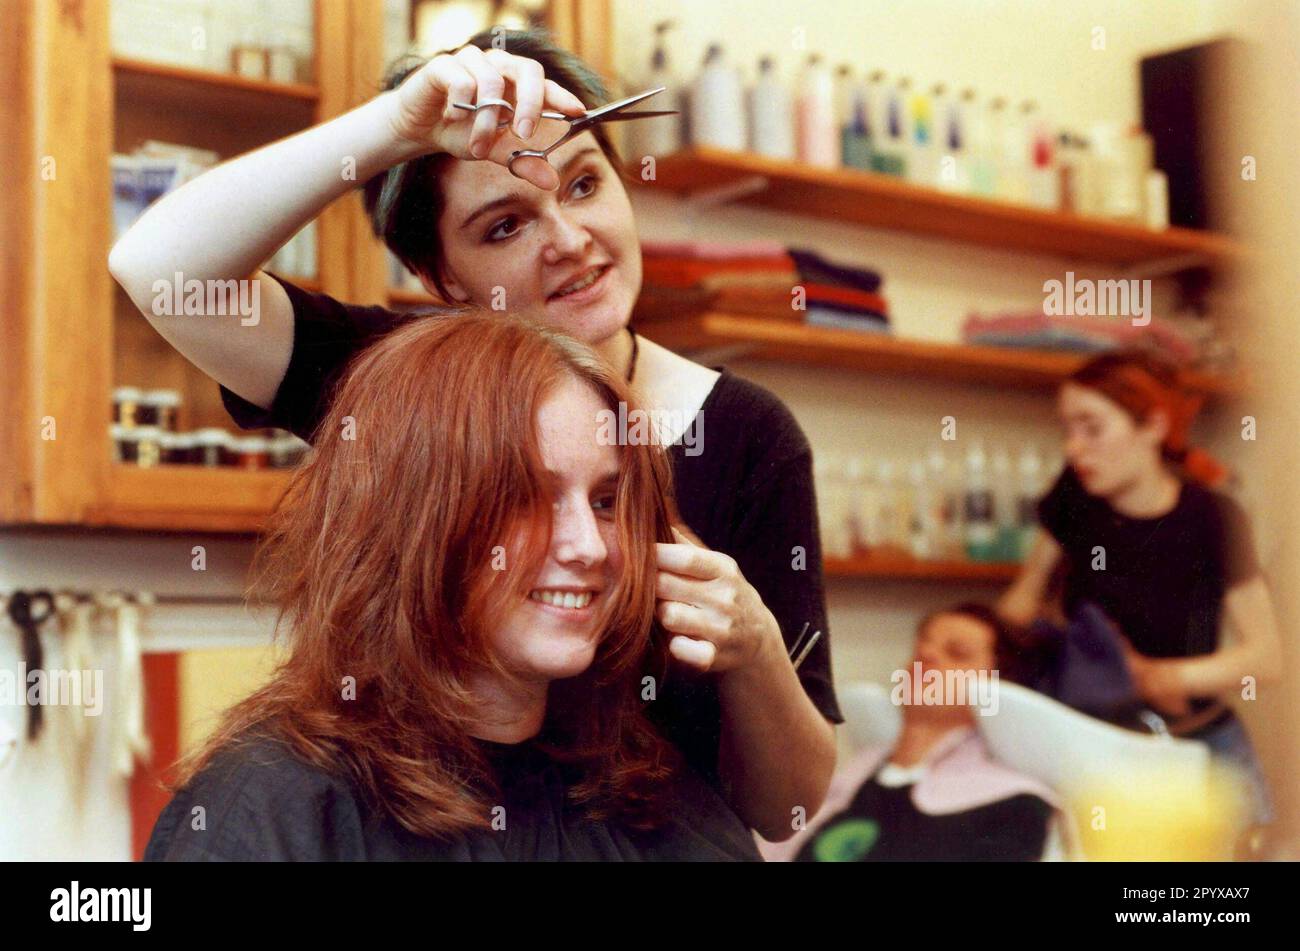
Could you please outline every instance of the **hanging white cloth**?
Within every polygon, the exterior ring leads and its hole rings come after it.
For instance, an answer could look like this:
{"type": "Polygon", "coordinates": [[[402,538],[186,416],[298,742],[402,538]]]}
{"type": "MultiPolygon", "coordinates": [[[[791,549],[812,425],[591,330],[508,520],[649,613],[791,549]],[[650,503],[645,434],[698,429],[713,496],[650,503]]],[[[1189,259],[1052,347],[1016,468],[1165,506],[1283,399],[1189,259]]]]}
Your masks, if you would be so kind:
{"type": "Polygon", "coordinates": [[[145,730],[143,664],[140,637],[140,609],[137,604],[118,595],[111,595],[108,601],[116,616],[116,648],[117,660],[114,720],[111,751],[111,763],[115,774],[128,778],[134,774],[136,757],[147,758],[151,755],[151,745],[145,730]]]}

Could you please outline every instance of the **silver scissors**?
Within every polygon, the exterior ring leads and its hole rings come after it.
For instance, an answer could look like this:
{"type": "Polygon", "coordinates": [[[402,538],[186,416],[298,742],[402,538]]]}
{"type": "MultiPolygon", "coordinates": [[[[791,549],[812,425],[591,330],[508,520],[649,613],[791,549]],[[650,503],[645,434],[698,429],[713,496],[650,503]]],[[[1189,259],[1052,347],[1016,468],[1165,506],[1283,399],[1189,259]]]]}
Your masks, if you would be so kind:
{"type": "MultiPolygon", "coordinates": [[[[630,120],[678,114],[676,110],[624,112],[626,108],[661,92],[666,88],[663,86],[593,109],[575,117],[552,111],[542,111],[541,118],[566,121],[569,125],[567,132],[553,144],[542,150],[530,149],[515,150],[510,154],[507,164],[508,171],[520,178],[514,171],[513,164],[517,159],[525,157],[536,157],[546,161],[550,152],[600,122],[630,120]]],[[[514,106],[506,100],[488,98],[475,105],[453,101],[453,107],[473,112],[490,107],[502,107],[514,113],[514,106]]],[[[497,129],[509,125],[511,120],[504,120],[497,123],[497,129]]]]}

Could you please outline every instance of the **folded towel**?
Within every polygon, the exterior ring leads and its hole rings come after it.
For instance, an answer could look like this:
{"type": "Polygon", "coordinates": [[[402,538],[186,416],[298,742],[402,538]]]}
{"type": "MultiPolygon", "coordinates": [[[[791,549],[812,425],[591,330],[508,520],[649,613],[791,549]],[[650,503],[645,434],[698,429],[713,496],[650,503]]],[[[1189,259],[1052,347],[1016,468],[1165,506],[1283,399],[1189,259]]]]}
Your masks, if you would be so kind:
{"type": "Polygon", "coordinates": [[[680,258],[656,257],[644,257],[643,262],[643,280],[647,283],[673,287],[689,287],[700,281],[721,273],[742,274],[789,274],[794,270],[792,261],[788,258],[736,258],[724,260],[695,260],[680,258]]]}
{"type": "Polygon", "coordinates": [[[860,332],[890,334],[890,326],[887,319],[882,315],[874,315],[862,313],[851,314],[819,306],[809,306],[804,315],[806,323],[810,325],[860,332]]]}
{"type": "Polygon", "coordinates": [[[830,262],[815,252],[805,249],[790,248],[789,253],[804,281],[848,288],[854,288],[869,293],[877,293],[882,285],[882,278],[879,273],[868,269],[857,268],[830,262]]]}

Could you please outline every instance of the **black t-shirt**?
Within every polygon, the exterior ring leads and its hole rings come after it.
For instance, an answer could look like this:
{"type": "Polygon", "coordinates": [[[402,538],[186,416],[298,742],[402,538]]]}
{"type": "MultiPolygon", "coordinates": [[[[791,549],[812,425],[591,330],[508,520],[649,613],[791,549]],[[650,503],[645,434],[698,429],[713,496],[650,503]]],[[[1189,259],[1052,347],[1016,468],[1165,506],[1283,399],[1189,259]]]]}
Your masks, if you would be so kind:
{"type": "Polygon", "coordinates": [[[929,815],[918,810],[912,800],[913,786],[885,787],[874,776],[862,785],[850,806],[822,824],[798,852],[794,862],[897,861],[1037,861],[1043,854],[1052,807],[1041,799],[1026,793],[965,811],[942,815],[929,815]]]}
{"type": "Polygon", "coordinates": [[[529,741],[514,745],[477,740],[488,757],[501,791],[501,802],[488,807],[487,819],[504,820],[504,828],[473,830],[448,841],[415,835],[360,794],[350,779],[308,764],[278,740],[260,736],[224,748],[163,808],[143,855],[149,861],[762,861],[751,835],[713,787],[686,768],[669,782],[670,819],[654,831],[630,830],[616,821],[593,821],[567,801],[565,770],[529,741]]]}
{"type": "Polygon", "coordinates": [[[1132,518],[1116,513],[1104,499],[1089,495],[1068,465],[1038,506],[1040,522],[1062,546],[1067,561],[1064,596],[1067,614],[1083,601],[1093,601],[1113,619],[1138,652],[1152,657],[1173,658],[1210,654],[1217,648],[1223,597],[1231,586],[1254,577],[1259,571],[1245,514],[1234,500],[1194,482],[1184,481],[1175,508],[1158,518],[1132,518]],[[1104,550],[1104,570],[1100,569],[1096,548],[1104,550]]]}
{"type": "MultiPolygon", "coordinates": [[[[765,389],[724,370],[701,407],[694,429],[701,452],[689,456],[681,440],[669,448],[679,513],[706,546],[732,556],[778,622],[788,649],[818,630],[823,633],[798,670],[799,679],[817,709],[832,723],[843,723],[833,687],[810,445],[786,405],[765,389]]],[[[290,297],[294,313],[294,345],[289,365],[269,412],[220,387],[224,406],[242,428],[276,427],[289,429],[310,442],[344,369],[355,354],[397,325],[420,315],[346,304],[325,295],[310,293],[276,276],[290,297]]],[[[715,676],[699,676],[678,664],[651,709],[651,717],[705,779],[717,783],[721,714],[715,676]]]]}

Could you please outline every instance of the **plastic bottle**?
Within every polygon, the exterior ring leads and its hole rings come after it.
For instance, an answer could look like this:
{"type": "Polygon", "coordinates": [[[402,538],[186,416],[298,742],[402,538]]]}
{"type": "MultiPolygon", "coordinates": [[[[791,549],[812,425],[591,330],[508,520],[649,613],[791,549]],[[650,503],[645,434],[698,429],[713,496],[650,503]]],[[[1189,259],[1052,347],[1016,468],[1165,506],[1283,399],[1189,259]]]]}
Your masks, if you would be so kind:
{"type": "Polygon", "coordinates": [[[850,507],[851,497],[847,491],[842,460],[837,456],[816,456],[814,460],[814,476],[820,501],[818,508],[820,518],[824,554],[830,558],[850,558],[853,554],[854,514],[850,507]]]}
{"type": "Polygon", "coordinates": [[[962,106],[960,101],[948,95],[948,87],[938,82],[931,92],[932,107],[935,114],[935,150],[937,158],[935,166],[935,187],[948,191],[966,191],[969,186],[970,169],[966,167],[966,131],[962,127],[962,106]]]}
{"type": "Polygon", "coordinates": [[[849,121],[843,131],[841,151],[843,166],[864,170],[871,170],[872,166],[874,145],[873,138],[873,126],[875,115],[872,106],[872,85],[866,82],[857,82],[852,87],[850,97],[850,112],[849,121]]]}
{"type": "Polygon", "coordinates": [[[662,117],[649,121],[625,123],[625,149],[629,157],[637,160],[645,156],[663,156],[678,151],[684,143],[682,121],[685,111],[681,82],[671,66],[667,51],[666,34],[675,25],[673,20],[662,20],[655,24],[656,43],[649,68],[638,85],[638,89],[649,89],[664,86],[666,90],[650,102],[664,101],[664,106],[648,106],[648,108],[679,109],[679,115],[662,117]]]}
{"type": "Polygon", "coordinates": [[[886,82],[887,74],[882,70],[873,70],[868,77],[866,87],[866,121],[871,139],[871,170],[883,173],[885,163],[882,157],[882,150],[886,144],[888,129],[888,113],[889,93],[886,82]]]}
{"type": "Polygon", "coordinates": [[[1029,199],[1029,178],[1030,156],[1026,102],[1015,115],[1005,115],[1002,130],[998,170],[998,197],[1004,201],[1020,204],[1027,204],[1029,199]]]}
{"type": "Polygon", "coordinates": [[[931,97],[919,90],[906,97],[911,132],[909,157],[906,176],[910,181],[926,185],[933,185],[937,177],[937,146],[935,141],[934,112],[931,97]]]}
{"type": "Polygon", "coordinates": [[[988,179],[989,190],[986,194],[992,197],[1003,197],[1004,189],[1003,181],[1008,175],[1004,153],[1006,132],[1009,121],[1006,108],[1006,99],[996,96],[989,104],[985,114],[987,143],[988,179]]]}
{"type": "Polygon", "coordinates": [[[1062,131],[1057,138],[1056,156],[1057,208],[1062,212],[1077,213],[1080,204],[1078,195],[1079,177],[1079,149],[1075,135],[1067,131],[1062,131]]]}
{"type": "Polygon", "coordinates": [[[820,54],[810,54],[801,76],[795,106],[797,151],[800,161],[819,167],[835,167],[839,165],[840,139],[835,122],[834,82],[830,73],[822,64],[820,54]]]}
{"type": "Polygon", "coordinates": [[[910,79],[904,78],[886,92],[884,127],[877,153],[878,171],[902,177],[906,176],[910,137],[910,122],[906,101],[910,91],[910,79]]]}
{"type": "Polygon", "coordinates": [[[1056,164],[1054,143],[1048,122],[1038,113],[1036,103],[1026,102],[1022,108],[1029,151],[1028,180],[1028,199],[1030,204],[1048,210],[1056,210],[1059,206],[1060,195],[1059,180],[1056,164]]]}
{"type": "Polygon", "coordinates": [[[851,64],[841,63],[834,69],[833,84],[833,113],[837,137],[851,123],[853,107],[852,102],[855,83],[851,64]]]}
{"type": "Polygon", "coordinates": [[[1091,138],[1094,143],[1098,177],[1095,183],[1095,194],[1099,201],[1098,214],[1111,219],[1141,223],[1144,219],[1144,194],[1146,173],[1151,169],[1153,149],[1150,138],[1137,127],[1122,128],[1112,123],[1101,123],[1092,128],[1091,138]]]}
{"type": "Polygon", "coordinates": [[[967,455],[964,514],[965,518],[965,542],[967,558],[978,561],[995,561],[997,556],[997,536],[993,495],[989,487],[987,459],[982,444],[977,441],[967,455]]]}
{"type": "Polygon", "coordinates": [[[991,489],[994,500],[993,506],[996,525],[995,558],[1001,561],[1014,560],[1018,548],[1016,515],[1017,511],[1016,485],[1011,457],[1005,448],[999,447],[991,455],[991,489]]]}
{"type": "Polygon", "coordinates": [[[1168,180],[1164,172],[1154,168],[1146,173],[1144,184],[1145,225],[1152,230],[1163,230],[1169,226],[1169,211],[1168,180]]]}
{"type": "Polygon", "coordinates": [[[938,528],[935,548],[937,558],[954,559],[964,556],[963,511],[964,502],[960,469],[939,444],[934,444],[927,455],[927,465],[930,483],[934,486],[938,528]]]}
{"type": "Polygon", "coordinates": [[[1043,461],[1034,445],[1027,445],[1022,449],[1018,462],[1016,518],[1016,545],[1010,556],[1017,561],[1023,561],[1028,554],[1029,547],[1037,521],[1037,504],[1043,493],[1043,461]]]}
{"type": "Polygon", "coordinates": [[[883,459],[878,461],[876,468],[876,480],[879,497],[878,519],[880,546],[895,552],[906,551],[907,544],[906,514],[902,505],[896,481],[896,464],[891,460],[883,459]]]}
{"type": "Polygon", "coordinates": [[[693,144],[708,146],[735,151],[744,151],[747,145],[745,99],[739,73],[726,63],[722,45],[713,42],[708,48],[700,74],[692,85],[691,102],[691,131],[693,144]]]}
{"type": "Polygon", "coordinates": [[[775,158],[792,160],[796,158],[794,127],[793,102],[789,89],[776,73],[774,58],[770,55],[760,58],[758,78],[749,93],[751,124],[751,149],[758,154],[775,158]]]}
{"type": "Polygon", "coordinates": [[[966,191],[971,194],[988,197],[995,193],[996,171],[992,152],[990,132],[990,109],[981,107],[978,102],[975,90],[968,88],[962,91],[961,99],[963,107],[962,116],[965,131],[968,174],[966,191]]]}
{"type": "Polygon", "coordinates": [[[908,477],[911,496],[909,508],[909,549],[912,556],[919,559],[931,559],[936,557],[939,541],[939,493],[931,479],[925,459],[916,459],[909,466],[908,477]]]}
{"type": "Polygon", "coordinates": [[[874,510],[876,503],[875,493],[867,477],[867,466],[864,457],[855,455],[848,460],[845,471],[846,494],[849,500],[846,509],[849,513],[851,546],[856,553],[860,554],[871,550],[877,544],[874,535],[874,510]]]}

